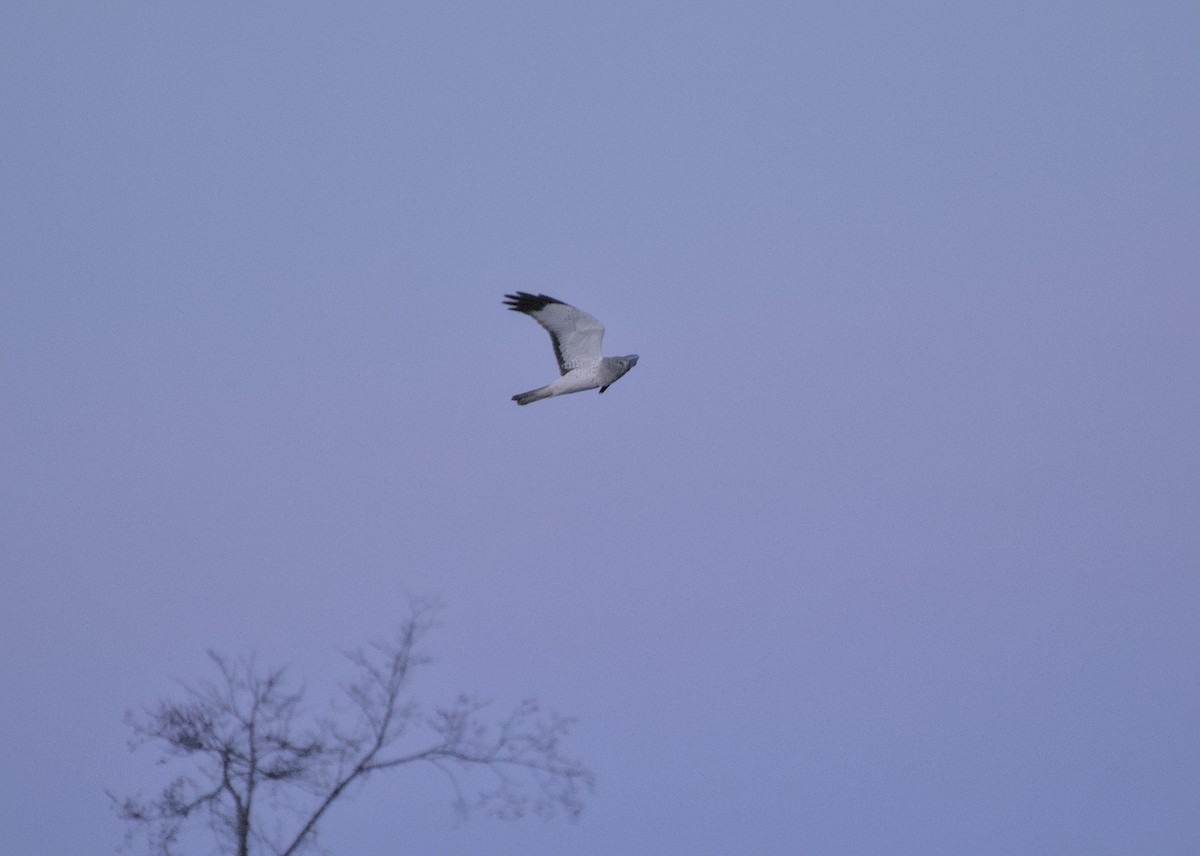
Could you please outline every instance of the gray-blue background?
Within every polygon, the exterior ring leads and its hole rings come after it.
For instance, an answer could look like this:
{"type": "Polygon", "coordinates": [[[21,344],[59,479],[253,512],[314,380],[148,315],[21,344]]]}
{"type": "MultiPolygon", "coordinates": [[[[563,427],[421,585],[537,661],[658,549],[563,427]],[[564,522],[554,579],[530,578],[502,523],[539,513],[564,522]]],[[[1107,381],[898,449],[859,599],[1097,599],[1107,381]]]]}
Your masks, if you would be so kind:
{"type": "Polygon", "coordinates": [[[151,786],[153,757],[128,754],[122,711],[206,674],[205,647],[290,663],[320,701],[341,667],[338,653],[391,630],[412,591],[446,601],[432,666],[413,688],[431,702],[468,688],[508,703],[529,694],[583,718],[569,747],[596,768],[600,784],[580,823],[455,823],[444,781],[431,769],[378,778],[330,816],[323,841],[337,854],[1193,854],[1200,838],[1200,465],[1200,160],[1200,9],[1194,2],[908,3],[6,3],[0,10],[0,563],[0,840],[15,854],[111,853],[122,837],[103,792],[151,786]],[[606,322],[608,353],[640,353],[640,365],[614,388],[517,408],[508,398],[555,376],[548,337],[499,303],[513,289],[552,293],[606,322]]]}

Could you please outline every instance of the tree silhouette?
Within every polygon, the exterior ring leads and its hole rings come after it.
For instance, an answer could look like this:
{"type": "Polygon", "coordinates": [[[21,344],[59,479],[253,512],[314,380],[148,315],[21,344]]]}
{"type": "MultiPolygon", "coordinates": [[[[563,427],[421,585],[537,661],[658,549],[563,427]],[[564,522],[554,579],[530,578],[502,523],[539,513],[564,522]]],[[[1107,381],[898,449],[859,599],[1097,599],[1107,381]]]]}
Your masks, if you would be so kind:
{"type": "Polygon", "coordinates": [[[533,813],[547,818],[560,811],[573,818],[581,812],[583,792],[592,788],[593,774],[579,761],[562,755],[560,745],[574,720],[542,712],[534,699],[526,699],[506,714],[492,719],[488,701],[466,694],[429,713],[404,693],[413,669],[430,661],[419,646],[432,626],[429,606],[416,606],[393,640],[348,654],[355,677],[340,686],[342,703],[325,717],[311,717],[303,706],[304,688],[291,684],[282,668],[259,669],[253,658],[230,659],[209,650],[218,677],[197,686],[183,685],[184,697],[127,714],[134,749],[149,744],[161,752],[159,763],[185,767],[153,798],[111,796],[118,814],[129,824],[129,838],[144,834],[152,854],[172,856],[190,822],[207,822],[222,852],[246,856],[263,850],[280,856],[295,856],[314,843],[319,822],[351,787],[381,772],[424,762],[446,774],[457,810],[465,814],[475,807],[509,819],[533,813]]]}

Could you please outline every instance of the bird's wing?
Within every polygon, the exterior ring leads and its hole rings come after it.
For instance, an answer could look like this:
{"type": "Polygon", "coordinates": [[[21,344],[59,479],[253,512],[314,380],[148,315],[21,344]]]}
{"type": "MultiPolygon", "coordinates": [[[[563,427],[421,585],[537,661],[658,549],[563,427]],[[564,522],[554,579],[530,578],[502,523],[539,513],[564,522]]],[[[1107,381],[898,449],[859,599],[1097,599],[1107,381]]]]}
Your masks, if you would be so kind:
{"type": "Polygon", "coordinates": [[[598,364],[601,358],[601,346],[604,328],[598,320],[583,311],[548,296],[518,292],[506,296],[505,303],[510,309],[530,316],[549,332],[561,374],[565,374],[573,369],[598,364]]]}

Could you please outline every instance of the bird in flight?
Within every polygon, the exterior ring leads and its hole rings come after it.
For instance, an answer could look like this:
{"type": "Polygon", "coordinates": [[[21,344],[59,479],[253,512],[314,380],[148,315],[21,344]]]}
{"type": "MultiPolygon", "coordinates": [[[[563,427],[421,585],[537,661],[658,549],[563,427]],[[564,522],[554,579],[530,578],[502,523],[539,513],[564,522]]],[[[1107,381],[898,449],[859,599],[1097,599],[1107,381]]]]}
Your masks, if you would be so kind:
{"type": "Polygon", "coordinates": [[[511,310],[528,315],[549,332],[561,376],[551,384],[512,396],[519,406],[551,397],[597,388],[602,393],[633,367],[639,356],[603,357],[600,349],[605,328],[596,318],[578,309],[546,295],[535,295],[519,291],[505,296],[505,303],[511,310]]]}

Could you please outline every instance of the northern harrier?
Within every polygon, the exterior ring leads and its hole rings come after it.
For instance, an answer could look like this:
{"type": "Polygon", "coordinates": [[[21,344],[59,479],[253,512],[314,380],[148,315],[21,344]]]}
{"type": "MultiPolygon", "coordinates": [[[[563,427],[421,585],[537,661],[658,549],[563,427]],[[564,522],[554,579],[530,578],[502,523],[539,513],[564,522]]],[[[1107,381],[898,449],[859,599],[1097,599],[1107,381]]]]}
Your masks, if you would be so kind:
{"type": "Polygon", "coordinates": [[[510,309],[530,316],[549,332],[560,371],[561,377],[548,385],[513,396],[518,405],[525,405],[546,398],[597,388],[602,393],[633,367],[639,356],[603,357],[600,349],[605,328],[593,316],[549,296],[519,292],[506,296],[505,303],[510,309]]]}

